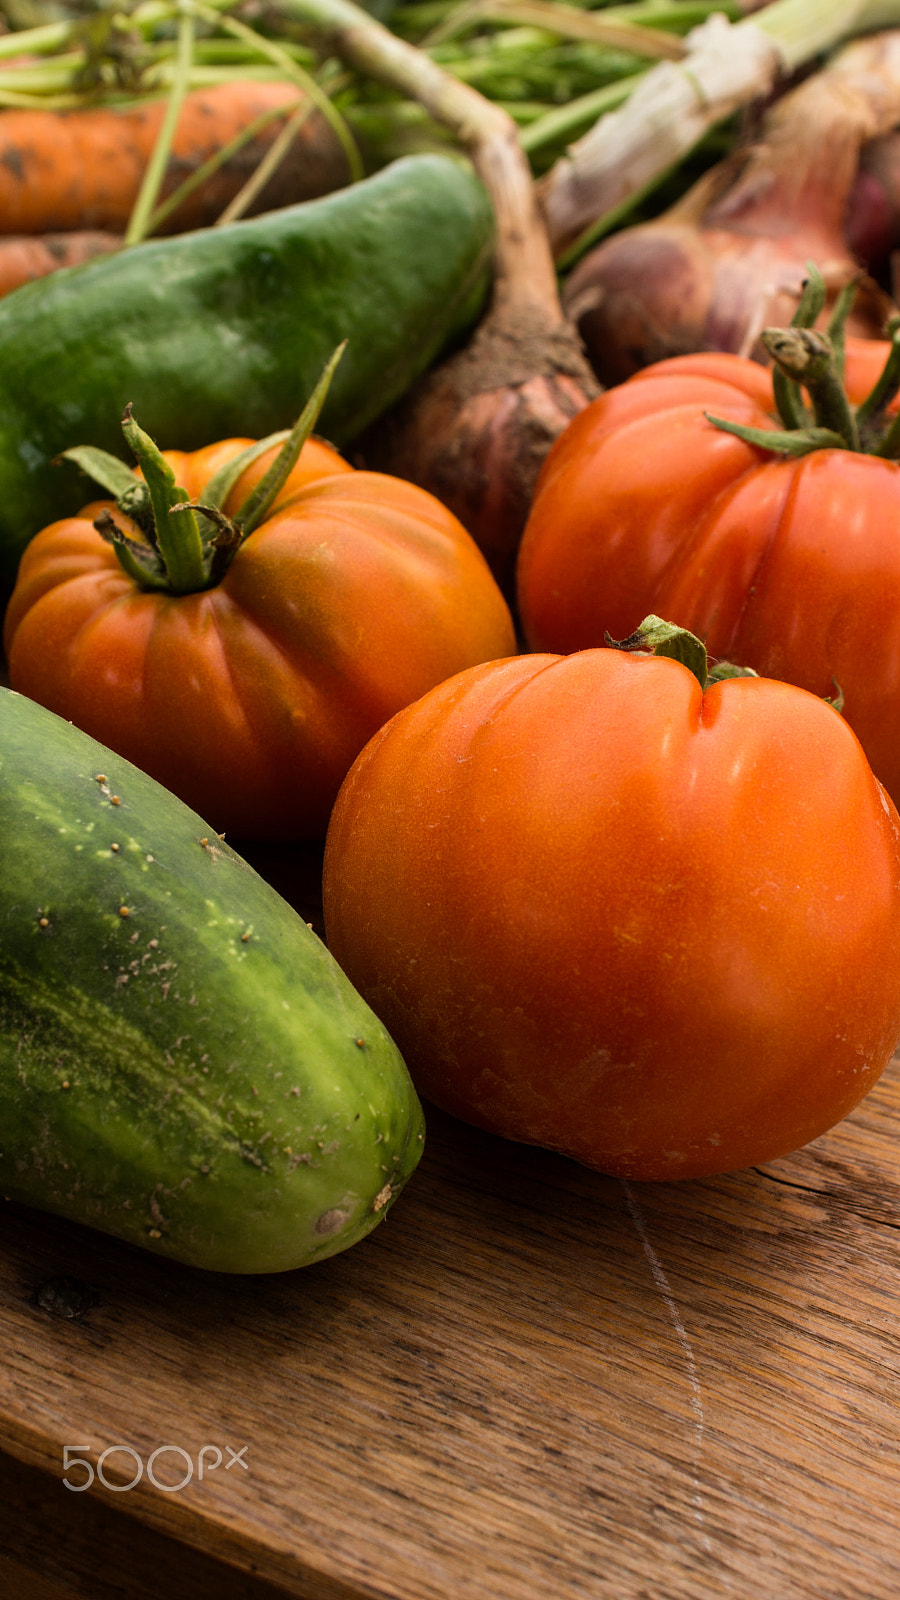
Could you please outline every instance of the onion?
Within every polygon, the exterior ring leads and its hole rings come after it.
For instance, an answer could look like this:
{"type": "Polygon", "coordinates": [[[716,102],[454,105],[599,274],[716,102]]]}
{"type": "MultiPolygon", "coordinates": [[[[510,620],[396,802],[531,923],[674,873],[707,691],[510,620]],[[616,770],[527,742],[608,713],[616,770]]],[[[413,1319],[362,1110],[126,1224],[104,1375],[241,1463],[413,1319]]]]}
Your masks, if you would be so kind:
{"type": "Polygon", "coordinates": [[[328,47],[346,63],[417,100],[463,144],[490,194],[497,224],[493,295],[487,312],[471,343],[439,365],[356,447],[367,467],[401,476],[431,491],[457,515],[482,548],[505,592],[512,595],[516,554],[538,471],[552,442],[574,414],[599,392],[576,331],[562,312],[552,254],[526,159],[514,121],[504,110],[446,72],[421,51],[404,42],[349,0],[281,0],[281,11],[311,23],[325,34],[328,47]]]}
{"type": "Polygon", "coordinates": [[[826,67],[777,100],[764,118],[760,135],[710,170],[664,216],[613,235],[589,253],[569,275],[562,304],[579,328],[600,379],[615,384],[645,365],[668,356],[702,350],[723,350],[768,360],[758,338],[763,327],[790,322],[811,260],[820,268],[828,293],[825,317],[840,289],[856,279],[861,283],[847,331],[867,337],[879,337],[894,306],[879,284],[864,276],[843,232],[863,145],[900,121],[900,31],[871,36],[848,46],[826,67]]]}
{"type": "Polygon", "coordinates": [[[437,366],[360,442],[365,464],[413,481],[431,491],[450,508],[477,541],[503,590],[512,595],[516,556],[540,468],[554,439],[597,391],[574,330],[563,321],[502,306],[489,313],[466,348],[437,366]]]}
{"type": "Polygon", "coordinates": [[[889,282],[892,256],[900,246],[900,129],[871,141],[862,149],[859,167],[848,198],[844,229],[848,245],[854,254],[880,282],[889,282]]]}

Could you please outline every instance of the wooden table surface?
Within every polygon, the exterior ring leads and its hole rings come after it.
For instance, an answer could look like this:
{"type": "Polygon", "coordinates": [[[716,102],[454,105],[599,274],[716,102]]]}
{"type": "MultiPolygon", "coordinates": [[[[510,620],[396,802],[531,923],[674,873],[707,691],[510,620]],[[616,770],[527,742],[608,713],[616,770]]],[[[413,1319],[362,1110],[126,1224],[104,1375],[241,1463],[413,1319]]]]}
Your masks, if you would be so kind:
{"type": "Polygon", "coordinates": [[[185,1270],[57,1220],[6,1203],[0,1265],[0,1591],[15,1600],[183,1600],[264,1600],[279,1595],[321,1600],[769,1600],[897,1600],[900,1575],[900,1063],[897,1058],[868,1100],[840,1127],[791,1158],[714,1180],[643,1187],[605,1178],[549,1153],[505,1143],[432,1111],[422,1166],[382,1227],[348,1253],[290,1275],[237,1279],[185,1270]],[[66,1445],[105,1477],[79,1493],[87,1469],[63,1469],[66,1445]]]}

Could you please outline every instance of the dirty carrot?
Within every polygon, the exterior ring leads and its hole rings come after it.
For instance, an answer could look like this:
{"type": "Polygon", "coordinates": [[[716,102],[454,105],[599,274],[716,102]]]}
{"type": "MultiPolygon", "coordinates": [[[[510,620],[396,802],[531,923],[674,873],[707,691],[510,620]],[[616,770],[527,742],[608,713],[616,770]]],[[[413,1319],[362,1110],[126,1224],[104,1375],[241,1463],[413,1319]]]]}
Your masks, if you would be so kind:
{"type": "MultiPolygon", "coordinates": [[[[65,111],[11,108],[0,111],[0,233],[37,234],[89,229],[124,233],[167,107],[163,98],[65,111]]],[[[295,83],[240,77],[189,92],[184,97],[161,193],[163,199],[252,121],[272,112],[271,119],[167,218],[162,231],[173,232],[210,224],[236,195],[277,137],[283,121],[303,99],[295,83]]],[[[321,113],[314,110],[298,131],[287,156],[254,204],[262,210],[327,193],[348,181],[347,157],[321,113]]]]}
{"type": "Polygon", "coordinates": [[[22,285],[63,267],[79,265],[97,255],[111,252],[122,245],[122,236],[113,233],[91,230],[74,230],[36,235],[0,237],[0,296],[6,295],[22,285]]]}

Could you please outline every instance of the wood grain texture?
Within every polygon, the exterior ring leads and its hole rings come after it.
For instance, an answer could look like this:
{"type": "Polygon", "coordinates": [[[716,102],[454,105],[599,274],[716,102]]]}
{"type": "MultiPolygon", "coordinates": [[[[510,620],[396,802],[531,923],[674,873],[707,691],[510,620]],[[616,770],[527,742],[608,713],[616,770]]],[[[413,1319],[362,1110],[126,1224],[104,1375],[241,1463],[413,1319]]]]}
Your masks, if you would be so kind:
{"type": "MultiPolygon", "coordinates": [[[[894,1600],[900,1589],[900,1263],[899,1060],[864,1104],[841,1127],[790,1159],[719,1179],[676,1185],[623,1185],[544,1152],[507,1144],[432,1112],[423,1164],[382,1228],[347,1253],[294,1274],[246,1280],[196,1273],[7,1203],[0,1264],[0,1446],[9,1464],[25,1462],[60,1518],[42,1517],[42,1550],[4,1543],[10,1558],[63,1589],[65,1572],[78,1569],[80,1516],[120,1530],[115,1571],[155,1539],[164,1554],[181,1544],[199,1596],[204,1562],[230,1566],[236,1596],[286,1595],[321,1600],[718,1600],[723,1596],[831,1600],[894,1600]],[[159,1445],[246,1447],[245,1462],[166,1492],[143,1480],[132,1490],[62,1488],[63,1445],[83,1445],[94,1464],[107,1446],[127,1443],[145,1459],[159,1445]],[[89,1287],[82,1316],[67,1319],[45,1286],[65,1276],[89,1287]]],[[[140,1588],[104,1590],[104,1539],[97,1537],[97,1586],[70,1592],[142,1597],[140,1588]]],[[[129,1481],[134,1458],[111,1454],[104,1467],[111,1484],[129,1481]]],[[[157,1458],[160,1481],[177,1482],[185,1473],[179,1457],[157,1458]]]]}

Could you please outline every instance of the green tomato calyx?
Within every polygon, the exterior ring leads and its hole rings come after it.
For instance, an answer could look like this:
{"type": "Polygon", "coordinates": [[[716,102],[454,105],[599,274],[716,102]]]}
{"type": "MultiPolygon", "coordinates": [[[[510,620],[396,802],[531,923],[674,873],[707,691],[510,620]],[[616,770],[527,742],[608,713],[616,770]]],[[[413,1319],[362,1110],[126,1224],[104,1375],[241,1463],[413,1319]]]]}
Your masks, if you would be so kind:
{"type": "Polygon", "coordinates": [[[205,486],[202,501],[191,501],[153,439],[138,425],[128,404],[122,422],[124,436],[139,464],[141,476],[113,455],[90,446],[75,447],[62,454],[73,461],[114,497],[117,511],[137,528],[140,539],[125,532],[110,509],[103,510],[93,522],[98,534],[113,545],[119,563],[140,588],[178,594],[198,593],[220,582],[241,544],[265,519],[294,467],[320,413],[335,369],[347,342],[338,345],[295,426],[254,443],[227,462],[205,486]],[[282,445],[272,464],[232,518],[221,508],[246,467],[274,444],[282,445]]]}
{"type": "Polygon", "coordinates": [[[754,445],[778,454],[796,458],[823,448],[839,448],[894,460],[900,457],[900,418],[887,416],[888,407],[900,389],[900,317],[890,320],[885,331],[890,346],[883,370],[868,396],[856,407],[851,406],[844,384],[845,324],[856,290],[856,283],[847,284],[838,297],[825,331],[814,327],[825,305],[825,287],[821,272],[810,262],[798,306],[789,328],[764,328],[759,340],[773,361],[773,390],[782,429],[758,429],[705,413],[709,423],[754,445]]]}
{"type": "Polygon", "coordinates": [[[757,675],[753,669],[736,665],[726,661],[717,661],[710,667],[706,644],[687,629],[651,614],[646,617],[635,631],[625,639],[616,641],[606,632],[604,642],[607,647],[636,653],[670,657],[680,662],[690,670],[697,679],[702,689],[728,678],[757,675]]]}

